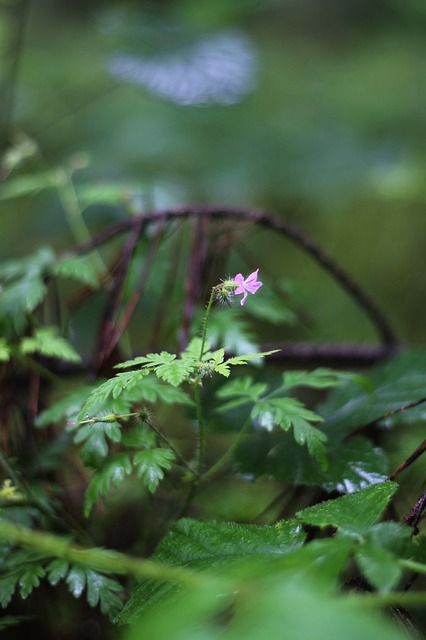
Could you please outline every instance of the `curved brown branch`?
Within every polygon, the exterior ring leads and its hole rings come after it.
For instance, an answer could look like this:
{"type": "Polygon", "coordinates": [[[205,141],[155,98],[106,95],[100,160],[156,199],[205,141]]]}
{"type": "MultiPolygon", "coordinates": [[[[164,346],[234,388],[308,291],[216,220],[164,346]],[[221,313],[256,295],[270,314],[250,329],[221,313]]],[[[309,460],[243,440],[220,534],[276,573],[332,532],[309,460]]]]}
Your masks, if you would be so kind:
{"type": "Polygon", "coordinates": [[[74,249],[74,253],[84,253],[139,224],[152,221],[165,221],[178,218],[206,218],[215,219],[232,218],[273,230],[286,236],[312,257],[318,264],[334,278],[369,318],[376,330],[382,343],[386,345],[390,350],[399,344],[396,336],[386,318],[379,309],[374,301],[343,269],[314,242],[298,229],[277,215],[273,215],[261,210],[248,211],[236,208],[211,205],[212,206],[192,206],[145,213],[135,217],[127,219],[94,236],[91,241],[80,245],[74,249]]]}

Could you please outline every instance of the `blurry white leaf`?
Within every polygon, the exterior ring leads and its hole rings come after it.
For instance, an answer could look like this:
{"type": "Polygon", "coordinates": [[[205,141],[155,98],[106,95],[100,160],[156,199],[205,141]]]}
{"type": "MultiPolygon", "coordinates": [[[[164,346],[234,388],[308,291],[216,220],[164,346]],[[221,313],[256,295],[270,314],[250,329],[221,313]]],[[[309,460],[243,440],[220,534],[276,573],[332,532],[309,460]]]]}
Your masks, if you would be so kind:
{"type": "Polygon", "coordinates": [[[194,105],[214,103],[225,104],[232,104],[237,102],[253,88],[255,76],[256,57],[252,44],[246,36],[237,32],[227,32],[213,35],[174,54],[152,58],[119,53],[112,57],[108,66],[110,72],[121,80],[142,86],[156,96],[167,99],[182,105],[194,105]]]}

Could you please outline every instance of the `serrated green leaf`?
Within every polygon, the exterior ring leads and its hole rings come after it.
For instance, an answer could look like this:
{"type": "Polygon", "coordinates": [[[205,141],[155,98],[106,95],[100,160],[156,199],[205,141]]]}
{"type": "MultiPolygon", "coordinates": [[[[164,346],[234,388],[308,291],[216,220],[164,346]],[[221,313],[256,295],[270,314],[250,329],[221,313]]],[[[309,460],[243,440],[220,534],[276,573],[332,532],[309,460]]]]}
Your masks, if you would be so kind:
{"type": "Polygon", "coordinates": [[[230,373],[230,369],[228,363],[223,363],[215,365],[214,370],[214,371],[227,378],[229,377],[230,373]]]}
{"type": "Polygon", "coordinates": [[[136,453],[133,458],[133,463],[136,469],[138,477],[143,479],[144,483],[150,492],[154,493],[157,488],[159,483],[164,477],[164,470],[171,470],[171,463],[174,459],[174,453],[169,449],[154,448],[136,453]]]}
{"type": "Polygon", "coordinates": [[[0,577],[0,603],[1,607],[5,608],[10,602],[15,591],[20,575],[20,574],[16,572],[1,576],[0,577]]]}
{"type": "Polygon", "coordinates": [[[79,411],[76,421],[81,422],[87,414],[94,416],[99,412],[106,409],[118,414],[127,412],[133,404],[144,402],[154,403],[160,400],[165,403],[172,404],[192,405],[194,403],[185,392],[161,381],[146,370],[119,373],[116,377],[101,384],[93,390],[79,411]],[[116,403],[121,402],[121,407],[116,403]]]}
{"type": "Polygon", "coordinates": [[[81,362],[81,357],[65,339],[57,335],[57,327],[44,327],[36,329],[33,336],[23,338],[20,344],[20,349],[23,354],[29,354],[38,353],[44,356],[56,358],[67,361],[74,362],[81,362]]]}
{"type": "Polygon", "coordinates": [[[305,407],[298,399],[285,397],[283,398],[273,398],[266,400],[261,400],[257,402],[252,411],[252,415],[253,419],[258,419],[260,425],[268,430],[272,429],[275,424],[287,431],[293,424],[296,419],[299,421],[322,422],[323,418],[305,407]]]}
{"type": "Polygon", "coordinates": [[[291,388],[302,386],[313,388],[323,389],[333,387],[339,384],[343,379],[347,379],[350,374],[346,374],[342,372],[335,371],[325,368],[319,368],[312,371],[304,371],[300,370],[287,372],[283,374],[283,389],[287,390],[291,388]]]}
{"type": "Polygon", "coordinates": [[[238,595],[214,587],[204,590],[185,588],[179,592],[171,594],[134,619],[123,640],[139,640],[143,638],[172,638],[176,640],[212,640],[218,638],[222,640],[262,640],[266,638],[292,640],[310,639],[327,640],[364,640],[368,639],[407,640],[407,630],[400,628],[362,602],[335,595],[323,589],[321,583],[313,579],[288,579],[287,575],[264,580],[260,574],[257,578],[245,583],[238,595]]]}
{"type": "Polygon", "coordinates": [[[125,361],[122,362],[115,365],[114,364],[114,368],[118,369],[134,367],[139,367],[144,364],[145,364],[149,361],[148,360],[146,356],[138,356],[133,359],[125,361]]]}
{"type": "Polygon", "coordinates": [[[47,288],[41,277],[35,276],[25,278],[5,287],[0,298],[0,313],[5,315],[17,313],[31,313],[40,305],[47,293],[47,288]]]}
{"type": "Polygon", "coordinates": [[[296,417],[295,417],[292,422],[295,441],[300,445],[304,445],[306,443],[309,452],[311,456],[316,458],[318,461],[322,470],[327,470],[328,466],[326,451],[324,443],[327,439],[326,435],[323,432],[309,424],[306,420],[296,417]]]}
{"type": "Polygon", "coordinates": [[[132,463],[129,454],[119,454],[114,456],[100,469],[94,472],[90,479],[86,494],[84,512],[86,517],[89,515],[92,508],[96,503],[100,497],[105,497],[112,486],[117,487],[132,471],[132,463]]]}
{"type": "Polygon", "coordinates": [[[117,615],[123,606],[123,601],[113,592],[119,590],[120,585],[116,583],[117,587],[115,589],[111,583],[114,583],[115,581],[108,579],[108,588],[101,589],[100,598],[100,605],[101,611],[104,615],[108,615],[111,620],[115,621],[117,615]]]}
{"type": "Polygon", "coordinates": [[[75,256],[69,257],[54,265],[53,272],[56,276],[70,278],[87,285],[94,289],[98,288],[99,284],[99,278],[92,258],[89,254],[82,256],[75,256]]]}
{"type": "Polygon", "coordinates": [[[325,434],[308,423],[311,422],[321,422],[322,418],[310,410],[306,409],[298,399],[285,397],[283,398],[272,398],[268,400],[260,400],[254,406],[251,413],[252,419],[255,421],[263,428],[270,431],[277,425],[286,431],[293,427],[294,435],[296,442],[301,445],[306,444],[311,455],[317,458],[322,468],[325,469],[327,464],[324,442],[328,439],[325,434]]]}
{"type": "MultiPolygon", "coordinates": [[[[173,526],[158,546],[152,558],[172,565],[185,566],[200,570],[227,568],[249,558],[266,557],[273,560],[303,546],[306,534],[296,521],[282,521],[272,526],[260,526],[218,522],[205,522],[189,519],[181,519],[173,526]]],[[[119,618],[120,622],[132,622],[147,605],[161,599],[171,590],[171,586],[146,581],[137,586],[119,618]]]]}
{"type": "Polygon", "coordinates": [[[24,571],[19,580],[20,594],[23,599],[26,599],[31,592],[32,592],[34,588],[38,587],[40,583],[40,579],[44,577],[46,572],[43,566],[39,565],[30,566],[24,571]]]}
{"type": "Polygon", "coordinates": [[[94,607],[100,602],[102,613],[107,614],[112,618],[118,613],[122,606],[122,602],[113,592],[122,590],[121,586],[117,581],[90,569],[86,570],[87,592],[87,599],[90,606],[94,607]]]}
{"type": "Polygon", "coordinates": [[[398,488],[396,483],[389,481],[374,485],[355,493],[346,495],[333,500],[329,500],[307,508],[295,515],[304,523],[322,527],[331,525],[347,533],[361,535],[365,533],[380,517],[392,497],[398,488]]]}
{"type": "Polygon", "coordinates": [[[108,455],[109,449],[105,434],[104,423],[96,423],[91,426],[90,433],[87,437],[80,451],[80,455],[87,465],[98,466],[99,462],[108,455]]]}
{"type": "Polygon", "coordinates": [[[56,256],[50,246],[46,247],[41,247],[36,251],[34,253],[17,260],[5,261],[0,266],[0,279],[6,281],[23,277],[24,279],[28,278],[39,277],[45,272],[45,270],[53,264],[56,256]]]}
{"type": "Polygon", "coordinates": [[[70,591],[74,596],[74,597],[79,598],[83,592],[86,585],[86,571],[84,568],[73,566],[69,572],[66,578],[66,582],[70,591]]]}
{"type": "Polygon", "coordinates": [[[251,376],[245,376],[240,378],[236,378],[221,386],[216,393],[217,398],[225,400],[229,398],[229,402],[225,403],[216,409],[219,412],[225,412],[240,406],[257,401],[267,390],[267,385],[263,383],[256,383],[251,376]]]}
{"type": "Polygon", "coordinates": [[[128,429],[123,433],[122,438],[122,443],[127,446],[136,448],[140,449],[145,448],[152,448],[155,444],[156,440],[156,436],[154,432],[147,428],[142,425],[138,425],[131,429],[128,429]]]}
{"type": "Polygon", "coordinates": [[[157,365],[155,368],[156,375],[170,384],[175,387],[179,386],[183,381],[187,380],[194,369],[194,364],[187,360],[174,360],[165,364],[157,365]]]}
{"type": "Polygon", "coordinates": [[[69,568],[69,564],[66,560],[58,558],[52,561],[46,568],[47,574],[47,578],[50,584],[54,586],[67,575],[69,568]]]}
{"type": "Polygon", "coordinates": [[[103,392],[106,393],[106,397],[111,393],[114,399],[118,398],[125,390],[129,391],[136,385],[145,377],[149,374],[145,371],[135,371],[137,372],[120,373],[114,378],[109,381],[111,388],[112,389],[108,390],[108,383],[105,383],[104,387],[103,392]]]}
{"type": "Polygon", "coordinates": [[[275,349],[269,351],[251,354],[241,355],[242,356],[237,356],[230,358],[225,362],[230,365],[243,365],[250,361],[259,359],[280,351],[280,349],[275,349]]]}

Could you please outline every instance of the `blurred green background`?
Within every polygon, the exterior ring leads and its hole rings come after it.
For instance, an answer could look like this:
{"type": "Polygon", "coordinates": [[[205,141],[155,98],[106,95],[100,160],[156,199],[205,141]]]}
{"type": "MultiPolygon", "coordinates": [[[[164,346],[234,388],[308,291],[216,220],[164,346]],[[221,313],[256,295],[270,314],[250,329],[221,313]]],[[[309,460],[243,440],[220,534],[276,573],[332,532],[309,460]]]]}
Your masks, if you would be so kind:
{"type": "MultiPolygon", "coordinates": [[[[87,224],[93,232],[138,210],[197,203],[214,203],[264,209],[283,215],[314,239],[355,277],[385,311],[403,341],[415,346],[426,344],[423,316],[426,310],[423,274],[425,266],[426,204],[426,5],[423,0],[235,0],[113,1],[7,0],[0,4],[1,102],[2,166],[0,259],[24,255],[47,243],[62,249],[75,243],[63,201],[54,185],[59,170],[71,173],[87,224]]],[[[375,336],[347,299],[311,261],[283,239],[274,243],[263,241],[259,262],[302,288],[314,322],[303,338],[369,340],[375,336]]]]}

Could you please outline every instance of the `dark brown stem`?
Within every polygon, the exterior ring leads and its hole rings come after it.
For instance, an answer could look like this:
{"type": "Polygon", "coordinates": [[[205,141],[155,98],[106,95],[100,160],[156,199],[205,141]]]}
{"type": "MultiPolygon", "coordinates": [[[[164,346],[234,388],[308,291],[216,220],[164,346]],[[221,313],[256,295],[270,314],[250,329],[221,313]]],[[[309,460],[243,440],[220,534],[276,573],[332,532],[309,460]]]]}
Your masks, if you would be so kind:
{"type": "Polygon", "coordinates": [[[422,514],[426,506],[426,491],[424,491],[419,498],[415,504],[406,515],[403,519],[404,523],[412,527],[416,536],[419,531],[417,526],[420,520],[422,514]]]}
{"type": "MultiPolygon", "coordinates": [[[[426,440],[424,440],[409,457],[400,464],[392,473],[389,477],[390,480],[393,480],[400,473],[407,468],[419,457],[421,456],[426,449],[426,440]]],[[[421,402],[425,402],[424,398],[421,402]]],[[[416,403],[420,405],[420,402],[416,403]]]]}
{"type": "Polygon", "coordinates": [[[282,217],[271,215],[261,210],[248,211],[230,207],[222,207],[221,206],[195,206],[145,213],[139,216],[125,220],[93,237],[90,241],[79,246],[74,249],[74,253],[84,253],[139,224],[154,220],[158,221],[182,218],[213,219],[234,219],[239,220],[273,230],[284,235],[295,243],[303,250],[314,258],[341,286],[364,311],[376,329],[382,343],[393,349],[398,343],[397,339],[387,320],[378,308],[374,300],[370,298],[362,288],[330,257],[318,246],[304,234],[286,221],[282,217]]]}

